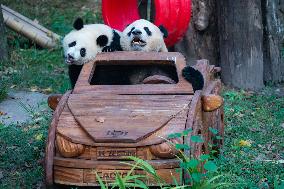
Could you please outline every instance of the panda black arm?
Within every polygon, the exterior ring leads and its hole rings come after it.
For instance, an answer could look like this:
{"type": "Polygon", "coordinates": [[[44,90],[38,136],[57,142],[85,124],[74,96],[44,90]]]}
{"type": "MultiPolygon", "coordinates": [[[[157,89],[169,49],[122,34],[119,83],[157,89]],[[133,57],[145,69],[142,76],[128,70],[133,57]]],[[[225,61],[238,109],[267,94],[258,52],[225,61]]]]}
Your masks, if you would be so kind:
{"type": "Polygon", "coordinates": [[[68,70],[69,77],[71,84],[73,90],[74,88],[74,87],[79,76],[82,69],[83,65],[69,65],[68,70]]]}
{"type": "Polygon", "coordinates": [[[190,66],[186,66],[182,71],[182,75],[187,81],[191,83],[193,88],[194,92],[197,90],[202,90],[202,89],[204,85],[204,79],[202,73],[190,66]]]}
{"type": "Polygon", "coordinates": [[[113,36],[111,44],[109,46],[105,46],[102,50],[102,52],[109,52],[118,51],[122,51],[122,48],[120,44],[120,36],[114,29],[113,31],[113,36]]]}

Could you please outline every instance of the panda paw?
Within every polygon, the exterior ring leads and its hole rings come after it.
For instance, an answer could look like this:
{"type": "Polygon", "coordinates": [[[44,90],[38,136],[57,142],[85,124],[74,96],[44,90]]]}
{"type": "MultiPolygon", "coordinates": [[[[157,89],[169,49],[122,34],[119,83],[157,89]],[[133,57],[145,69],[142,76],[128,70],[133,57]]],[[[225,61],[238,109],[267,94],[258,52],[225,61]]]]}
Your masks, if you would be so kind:
{"type": "Polygon", "coordinates": [[[202,90],[202,89],[204,85],[204,79],[202,73],[190,66],[186,66],[182,71],[182,75],[187,81],[191,83],[194,91],[198,90],[202,90]]]}
{"type": "Polygon", "coordinates": [[[102,50],[102,52],[112,52],[116,50],[112,47],[110,46],[105,46],[102,50]]]}

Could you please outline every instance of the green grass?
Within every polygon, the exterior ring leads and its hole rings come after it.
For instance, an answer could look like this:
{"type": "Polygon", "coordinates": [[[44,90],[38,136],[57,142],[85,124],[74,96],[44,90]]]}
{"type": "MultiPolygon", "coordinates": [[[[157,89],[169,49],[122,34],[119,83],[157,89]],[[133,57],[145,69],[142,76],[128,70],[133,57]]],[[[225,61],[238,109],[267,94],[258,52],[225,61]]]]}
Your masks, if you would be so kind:
{"type": "Polygon", "coordinates": [[[0,171],[2,176],[0,179],[0,188],[6,189],[23,188],[35,188],[38,186],[43,186],[43,161],[44,155],[45,141],[47,134],[48,126],[50,122],[50,114],[46,113],[39,116],[41,117],[40,121],[32,123],[28,125],[19,126],[15,125],[5,126],[0,123],[0,171]]]}
{"type": "Polygon", "coordinates": [[[251,94],[245,91],[225,90],[223,94],[225,101],[225,113],[226,119],[225,142],[222,155],[219,160],[219,164],[221,167],[221,172],[229,175],[227,179],[231,182],[239,182],[244,184],[248,188],[255,188],[264,181],[271,186],[275,179],[284,179],[284,175],[283,162],[282,165],[277,161],[284,159],[284,129],[282,125],[284,122],[284,97],[277,97],[272,94],[266,93],[266,91],[273,91],[267,87],[263,92],[267,94],[251,94]],[[250,142],[252,146],[242,147],[239,144],[239,140],[246,140],[250,142]]]}
{"type": "MultiPolygon", "coordinates": [[[[244,91],[239,91],[231,89],[225,89],[223,93],[225,100],[225,117],[226,121],[225,138],[225,143],[220,158],[217,159],[217,164],[219,168],[219,173],[225,175],[221,182],[234,183],[242,183],[235,188],[258,188],[260,184],[272,187],[275,180],[284,179],[284,170],[282,165],[276,162],[284,159],[284,130],[283,126],[284,120],[284,101],[283,97],[276,97],[273,93],[269,92],[271,88],[266,88],[262,93],[256,93],[252,94],[244,91]],[[240,146],[239,143],[241,139],[252,143],[250,147],[240,146]]],[[[41,50],[36,48],[34,44],[14,32],[7,30],[10,53],[10,61],[6,62],[0,64],[0,100],[4,98],[9,88],[31,90],[36,90],[48,93],[64,93],[70,86],[67,74],[67,67],[63,64],[62,49],[46,50],[41,50]]],[[[40,121],[27,125],[13,125],[9,126],[0,124],[0,188],[36,188],[42,185],[43,179],[43,169],[40,163],[44,155],[44,146],[51,115],[48,113],[39,113],[40,121]]],[[[81,16],[90,23],[100,22],[101,16],[97,14],[93,14],[92,10],[87,8],[91,1],[70,1],[48,0],[44,1],[28,0],[23,1],[19,0],[1,0],[2,3],[25,15],[32,19],[36,19],[46,27],[61,35],[65,34],[72,29],[72,23],[76,17],[81,16]]]]}

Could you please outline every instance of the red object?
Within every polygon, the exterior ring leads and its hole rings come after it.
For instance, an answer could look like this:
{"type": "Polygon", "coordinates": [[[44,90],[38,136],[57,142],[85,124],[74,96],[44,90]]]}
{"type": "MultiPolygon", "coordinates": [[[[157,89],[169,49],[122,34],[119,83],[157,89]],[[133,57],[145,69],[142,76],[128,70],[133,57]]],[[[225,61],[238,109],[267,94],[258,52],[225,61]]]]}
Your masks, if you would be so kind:
{"type": "MultiPolygon", "coordinates": [[[[155,10],[155,15],[154,24],[158,26],[162,25],[168,30],[169,36],[165,40],[167,47],[172,46],[181,39],[187,30],[189,23],[191,15],[191,0],[154,0],[155,10]]],[[[104,22],[108,25],[115,29],[122,31],[129,24],[136,20],[140,19],[138,8],[138,4],[137,0],[102,0],[102,11],[104,22]]]]}

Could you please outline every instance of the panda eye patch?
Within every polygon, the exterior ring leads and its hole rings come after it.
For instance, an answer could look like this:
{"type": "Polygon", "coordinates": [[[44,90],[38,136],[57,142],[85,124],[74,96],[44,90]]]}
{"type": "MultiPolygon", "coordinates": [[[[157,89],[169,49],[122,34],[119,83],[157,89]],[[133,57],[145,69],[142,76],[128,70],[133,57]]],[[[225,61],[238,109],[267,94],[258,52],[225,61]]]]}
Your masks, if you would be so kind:
{"type": "Polygon", "coordinates": [[[148,27],[144,27],[144,29],[149,36],[153,35],[152,34],[152,33],[149,29],[148,27]]]}
{"type": "Polygon", "coordinates": [[[136,27],[132,27],[132,29],[130,31],[130,33],[129,31],[127,35],[130,36],[132,32],[135,28],[136,27]]]}
{"type": "Polygon", "coordinates": [[[76,45],[76,41],[74,41],[70,43],[67,45],[70,47],[72,47],[76,45]]]}
{"type": "Polygon", "coordinates": [[[86,49],[85,48],[81,48],[80,51],[80,53],[81,57],[85,57],[86,53],[86,49]]]}

